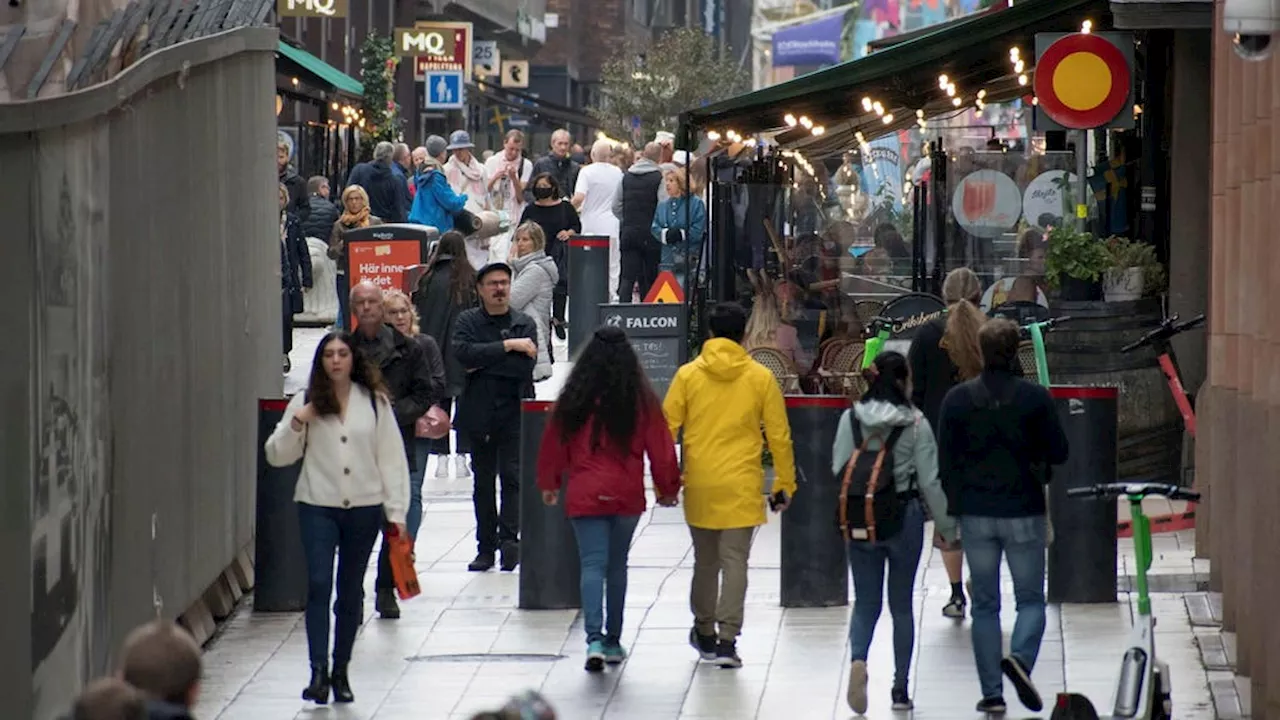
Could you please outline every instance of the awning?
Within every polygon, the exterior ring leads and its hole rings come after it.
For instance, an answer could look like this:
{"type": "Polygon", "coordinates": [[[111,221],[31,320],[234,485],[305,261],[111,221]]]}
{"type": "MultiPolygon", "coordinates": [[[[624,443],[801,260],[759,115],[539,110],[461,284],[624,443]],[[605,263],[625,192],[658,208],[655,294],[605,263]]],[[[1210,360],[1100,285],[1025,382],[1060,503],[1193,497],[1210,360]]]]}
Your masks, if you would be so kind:
{"type": "Polygon", "coordinates": [[[985,102],[996,103],[1028,94],[1029,86],[1021,86],[1010,59],[1010,48],[1017,47],[1028,66],[1034,62],[1034,36],[1040,32],[1077,32],[1086,18],[1099,30],[1112,26],[1108,0],[1024,0],[1000,11],[975,14],[869,55],[783,83],[687,112],[682,118],[687,125],[704,130],[735,131],[743,135],[786,128],[785,115],[806,116],[826,130],[823,136],[814,136],[800,128],[780,133],[778,142],[787,147],[806,147],[817,152],[834,152],[854,146],[853,137],[859,131],[868,139],[915,125],[919,111],[929,118],[955,111],[949,98],[939,87],[938,77],[944,73],[956,86],[958,95],[970,106],[978,90],[985,90],[985,102]],[[886,125],[880,115],[862,110],[862,97],[881,103],[893,120],[886,125]]]}
{"type": "Polygon", "coordinates": [[[306,51],[281,41],[278,44],[278,58],[288,64],[292,65],[295,70],[310,77],[315,84],[356,98],[363,97],[363,87],[361,83],[306,51]]]}
{"type": "Polygon", "coordinates": [[[476,84],[468,83],[466,92],[470,96],[476,96],[516,111],[523,115],[549,120],[553,124],[573,124],[590,128],[599,128],[599,121],[588,115],[567,107],[546,101],[525,93],[502,88],[498,88],[486,83],[476,84]]]}

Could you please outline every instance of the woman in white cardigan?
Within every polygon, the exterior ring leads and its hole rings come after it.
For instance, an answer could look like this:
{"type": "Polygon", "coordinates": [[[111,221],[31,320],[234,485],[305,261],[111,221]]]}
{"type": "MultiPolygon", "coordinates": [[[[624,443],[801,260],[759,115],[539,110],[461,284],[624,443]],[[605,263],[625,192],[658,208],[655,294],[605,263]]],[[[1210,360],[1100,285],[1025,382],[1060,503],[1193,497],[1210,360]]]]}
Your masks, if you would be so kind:
{"type": "Polygon", "coordinates": [[[332,688],[335,703],[353,702],[347,669],[355,639],[362,620],[364,578],[373,545],[385,523],[404,534],[409,488],[409,472],[401,435],[378,368],[355,350],[349,333],[329,333],[317,347],[307,390],[292,397],[281,420],[264,446],[268,463],[279,468],[302,461],[294,498],[299,508],[299,524],[308,572],[308,593],[305,620],[312,674],[301,698],[326,705],[332,688]],[[337,553],[337,571],[332,674],[328,666],[329,630],[328,604],[334,590],[334,559],[337,553]]]}

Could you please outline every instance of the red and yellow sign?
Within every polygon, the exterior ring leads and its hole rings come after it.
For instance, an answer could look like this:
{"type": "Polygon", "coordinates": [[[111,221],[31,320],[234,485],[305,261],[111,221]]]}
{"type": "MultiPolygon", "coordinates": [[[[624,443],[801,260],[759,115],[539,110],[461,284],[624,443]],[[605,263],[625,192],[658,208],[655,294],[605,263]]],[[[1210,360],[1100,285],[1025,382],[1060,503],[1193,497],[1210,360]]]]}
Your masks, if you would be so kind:
{"type": "Polygon", "coordinates": [[[685,299],[684,293],[675,275],[670,271],[661,271],[644,299],[644,303],[683,303],[685,299]]]}
{"type": "Polygon", "coordinates": [[[415,79],[423,80],[427,71],[437,70],[460,71],[464,78],[471,78],[474,33],[472,23],[466,22],[442,22],[420,21],[415,23],[413,28],[395,28],[395,48],[397,55],[414,58],[415,79]]]}
{"type": "Polygon", "coordinates": [[[1096,34],[1078,33],[1062,37],[1053,43],[1039,56],[1035,69],[1034,87],[1039,106],[1051,119],[1067,129],[1090,129],[1105,126],[1127,108],[1131,85],[1131,72],[1124,53],[1110,40],[1096,34]]]}
{"type": "MultiPolygon", "coordinates": [[[[406,269],[421,262],[419,240],[360,240],[347,242],[349,283],[351,287],[363,281],[370,281],[384,291],[395,288],[410,294],[411,289],[402,286],[406,269]]],[[[353,315],[349,321],[353,330],[357,323],[353,315]]]]}

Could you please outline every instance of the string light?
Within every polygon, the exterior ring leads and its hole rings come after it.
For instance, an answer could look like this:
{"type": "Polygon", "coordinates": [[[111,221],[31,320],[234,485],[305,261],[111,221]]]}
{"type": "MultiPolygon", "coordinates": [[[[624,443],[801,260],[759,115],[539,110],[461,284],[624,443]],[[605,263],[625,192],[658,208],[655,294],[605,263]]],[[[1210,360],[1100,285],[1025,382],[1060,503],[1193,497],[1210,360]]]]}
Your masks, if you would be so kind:
{"type": "Polygon", "coordinates": [[[939,81],[939,88],[945,90],[950,83],[948,76],[945,74],[941,74],[938,79],[939,81]]]}
{"type": "Polygon", "coordinates": [[[813,122],[806,116],[801,116],[798,121],[801,126],[808,130],[811,130],[813,126],[813,122]]]}
{"type": "Polygon", "coordinates": [[[1093,25],[1091,20],[1085,19],[1082,24],[1080,32],[1083,34],[1089,34],[1092,29],[1092,25],[1093,25]]]}
{"type": "Polygon", "coordinates": [[[962,103],[962,101],[960,97],[956,97],[952,99],[952,103],[954,107],[960,107],[962,103]]]}
{"type": "Polygon", "coordinates": [[[794,128],[797,124],[797,120],[795,116],[791,113],[787,113],[784,117],[784,121],[789,127],[794,128]]]}
{"type": "Polygon", "coordinates": [[[1025,86],[1029,84],[1029,79],[1026,74],[1022,74],[1018,76],[1018,81],[1020,86],[1025,86]]]}
{"type": "Polygon", "coordinates": [[[817,125],[812,128],[811,132],[813,136],[822,136],[825,132],[825,127],[821,125],[817,125]]]}
{"type": "Polygon", "coordinates": [[[716,142],[720,140],[721,136],[719,132],[712,130],[708,130],[706,134],[707,138],[711,141],[716,142]]]}
{"type": "Polygon", "coordinates": [[[873,101],[868,97],[863,97],[861,101],[862,106],[864,110],[869,113],[873,111],[874,107],[873,101]]]}

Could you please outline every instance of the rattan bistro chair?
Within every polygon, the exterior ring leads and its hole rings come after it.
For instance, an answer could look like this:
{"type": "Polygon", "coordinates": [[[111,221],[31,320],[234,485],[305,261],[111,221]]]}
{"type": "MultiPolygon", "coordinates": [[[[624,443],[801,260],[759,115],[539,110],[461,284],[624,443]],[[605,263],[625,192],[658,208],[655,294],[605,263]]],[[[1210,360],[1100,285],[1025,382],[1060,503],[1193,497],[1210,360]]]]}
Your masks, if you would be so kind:
{"type": "Polygon", "coordinates": [[[800,392],[799,375],[792,360],[779,349],[772,347],[757,347],[748,352],[750,357],[771,371],[784,394],[795,394],[800,392]]]}

